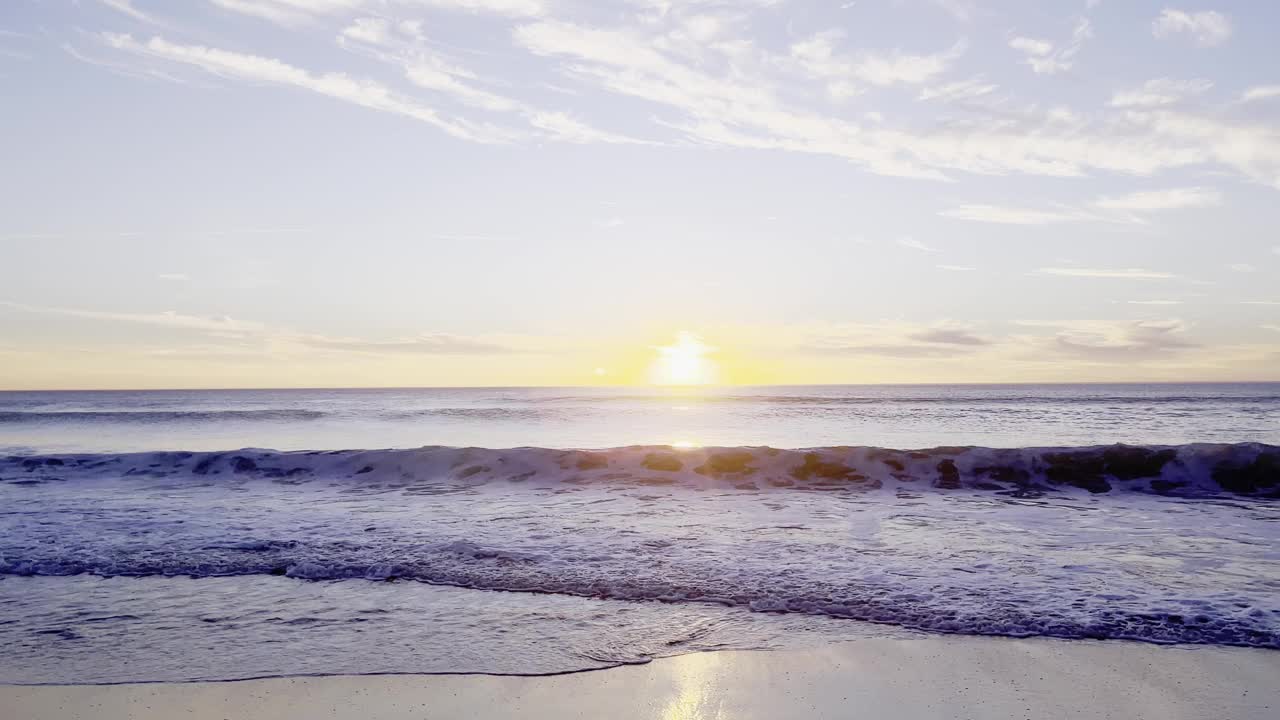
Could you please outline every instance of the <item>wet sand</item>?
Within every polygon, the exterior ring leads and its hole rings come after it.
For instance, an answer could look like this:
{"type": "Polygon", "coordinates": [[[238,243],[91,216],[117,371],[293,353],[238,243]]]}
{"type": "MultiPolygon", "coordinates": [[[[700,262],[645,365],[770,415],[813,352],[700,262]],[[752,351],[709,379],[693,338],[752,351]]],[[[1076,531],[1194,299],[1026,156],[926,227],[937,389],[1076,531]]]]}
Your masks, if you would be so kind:
{"type": "Polygon", "coordinates": [[[894,720],[925,718],[1081,718],[1257,720],[1280,718],[1280,651],[1196,646],[1167,647],[1136,643],[939,636],[916,639],[870,639],[805,651],[734,651],[693,654],[608,670],[539,677],[464,675],[341,676],[202,683],[89,686],[0,686],[0,716],[5,720],[145,719],[240,720],[339,718],[382,720],[406,718],[660,718],[664,719],[883,718],[894,720]]]}

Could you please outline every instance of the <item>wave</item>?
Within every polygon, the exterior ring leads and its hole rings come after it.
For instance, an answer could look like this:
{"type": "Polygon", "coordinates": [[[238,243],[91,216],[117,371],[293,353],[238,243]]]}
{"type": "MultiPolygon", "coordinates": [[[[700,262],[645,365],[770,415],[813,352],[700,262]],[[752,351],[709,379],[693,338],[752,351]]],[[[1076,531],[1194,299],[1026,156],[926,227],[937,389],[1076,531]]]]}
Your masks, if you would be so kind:
{"type": "Polygon", "coordinates": [[[409,580],[464,588],[674,603],[715,603],[757,611],[836,616],[938,632],[1126,639],[1280,648],[1280,606],[1276,602],[1274,541],[1280,494],[1280,447],[1259,444],[1010,448],[944,447],[925,449],[634,446],[604,450],[430,447],[393,450],[172,452],[0,456],[0,576],[286,576],[303,580],[409,580]]]}
{"type": "Polygon", "coordinates": [[[251,410],[147,410],[112,411],[108,410],[86,411],[0,411],[0,424],[52,423],[56,422],[117,423],[158,423],[183,421],[208,422],[231,421],[266,421],[315,420],[325,417],[328,413],[322,411],[303,409],[257,409],[251,410]]]}
{"type": "Polygon", "coordinates": [[[928,632],[1013,637],[1047,636],[1074,639],[1121,639],[1163,644],[1206,644],[1280,649],[1280,634],[1266,610],[1254,608],[1227,592],[1212,600],[1190,600],[1168,595],[1123,603],[1103,592],[1081,593],[1073,588],[1044,588],[1019,598],[1028,588],[980,589],[970,585],[935,581],[924,585],[884,583],[865,577],[797,580],[700,568],[695,572],[679,572],[671,563],[662,563],[657,574],[642,557],[635,567],[591,567],[592,563],[565,562],[540,554],[463,541],[383,549],[375,559],[353,550],[349,542],[310,544],[265,541],[232,546],[210,546],[169,559],[123,554],[104,560],[74,558],[11,560],[0,557],[0,576],[191,577],[280,576],[309,581],[361,580],[378,582],[411,581],[440,586],[504,592],[558,595],[633,602],[693,603],[742,608],[753,612],[824,616],[891,625],[928,632]]]}
{"type": "Polygon", "coordinates": [[[1037,497],[1054,493],[1142,493],[1176,497],[1239,496],[1280,499],[1280,447],[1256,443],[1163,446],[1131,445],[1014,448],[946,447],[912,450],[852,446],[786,450],[767,447],[674,448],[667,446],[637,446],[600,450],[571,450],[529,447],[509,449],[433,447],[382,450],[282,451],[251,449],[223,452],[158,452],[117,454],[13,455],[0,459],[0,482],[32,484],[81,479],[129,477],[267,480],[300,484],[316,480],[374,483],[384,487],[432,484],[454,487],[499,483],[713,487],[762,492],[799,491],[860,492],[883,490],[987,492],[1018,497],[1037,497]]]}

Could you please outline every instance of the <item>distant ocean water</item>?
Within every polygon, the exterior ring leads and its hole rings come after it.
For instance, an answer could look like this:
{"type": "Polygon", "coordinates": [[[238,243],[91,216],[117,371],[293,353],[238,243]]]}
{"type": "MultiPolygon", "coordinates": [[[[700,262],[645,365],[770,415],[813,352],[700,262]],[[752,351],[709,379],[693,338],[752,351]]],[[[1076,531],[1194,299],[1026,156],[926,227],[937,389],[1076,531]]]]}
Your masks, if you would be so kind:
{"type": "Polygon", "coordinates": [[[859,386],[661,390],[551,389],[346,390],[0,393],[0,647],[0,682],[105,682],[373,672],[541,673],[600,667],[699,649],[795,646],[888,633],[944,632],[1280,647],[1280,384],[859,386]]]}
{"type": "Polygon", "coordinates": [[[39,392],[0,392],[0,452],[121,452],[155,450],[224,450],[255,446],[280,450],[402,448],[432,445],[490,447],[603,448],[642,444],[763,445],[786,448],[849,445],[912,448],[952,445],[1007,447],[1124,443],[1262,442],[1280,445],[1280,383],[1230,384],[806,386],[663,389],[631,388],[549,388],[39,392]]]}

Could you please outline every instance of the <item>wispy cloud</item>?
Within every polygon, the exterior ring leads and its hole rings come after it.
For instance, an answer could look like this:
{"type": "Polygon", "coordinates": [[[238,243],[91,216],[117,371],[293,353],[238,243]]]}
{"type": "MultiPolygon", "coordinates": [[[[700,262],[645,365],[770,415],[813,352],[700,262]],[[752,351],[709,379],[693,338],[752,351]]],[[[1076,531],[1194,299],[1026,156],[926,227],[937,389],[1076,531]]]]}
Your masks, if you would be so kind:
{"type": "Polygon", "coordinates": [[[970,328],[963,326],[943,326],[909,334],[908,338],[924,343],[948,345],[975,346],[983,346],[993,344],[991,340],[977,334],[970,328]]]}
{"type": "Polygon", "coordinates": [[[162,273],[157,276],[160,279],[170,281],[184,282],[190,280],[189,275],[182,273],[162,273]]]}
{"type": "Polygon", "coordinates": [[[632,144],[643,145],[658,144],[651,141],[639,139],[595,128],[564,112],[556,112],[532,110],[525,114],[527,119],[532,126],[545,131],[553,138],[562,142],[581,144],[632,144]]]}
{"type": "Polygon", "coordinates": [[[232,340],[254,340],[321,350],[378,354],[474,355],[503,354],[523,352],[512,346],[482,337],[470,337],[439,333],[429,333],[411,337],[388,340],[375,340],[331,337],[323,335],[296,332],[259,323],[237,320],[227,316],[200,316],[171,311],[140,313],[113,312],[32,305],[0,300],[0,307],[17,311],[101,321],[153,326],[172,330],[196,332],[210,337],[232,340]]]}
{"type": "Polygon", "coordinates": [[[1049,55],[1053,49],[1053,44],[1046,40],[1022,36],[1018,36],[1011,39],[1009,43],[1010,47],[1025,53],[1029,55],[1041,57],[1049,55]]]}
{"type": "Polygon", "coordinates": [[[1187,326],[1182,320],[1181,319],[1145,320],[1134,322],[1110,322],[1070,323],[1062,326],[1045,345],[1046,349],[1073,356],[1100,361],[1121,362],[1150,358],[1195,348],[1200,346],[1187,337],[1187,326]]]}
{"type": "MultiPolygon", "coordinates": [[[[1015,106],[980,76],[948,80],[965,50],[963,43],[923,53],[848,48],[841,31],[816,32],[775,51],[752,32],[745,13],[771,4],[644,3],[639,22],[633,14],[611,25],[606,14],[589,14],[575,23],[549,16],[547,4],[528,0],[216,0],[221,4],[300,13],[310,22],[334,23],[347,48],[396,64],[414,88],[432,94],[426,102],[384,83],[341,72],[316,72],[267,56],[175,42],[159,37],[144,41],[125,35],[106,36],[111,47],[147,60],[150,72],[158,61],[196,67],[220,77],[295,87],[422,121],[459,138],[487,143],[553,141],[589,144],[653,142],[592,126],[599,107],[584,100],[602,92],[651,104],[633,115],[680,143],[836,156],[880,175],[953,181],[959,174],[1076,177],[1105,172],[1143,177],[1183,168],[1230,172],[1280,188],[1280,137],[1270,124],[1227,114],[1197,112],[1164,101],[1168,87],[1141,88],[1143,94],[1118,98],[1122,106],[1092,115],[1056,106],[1015,106]],[[577,108],[542,108],[524,99],[523,88],[546,87],[546,79],[482,78],[442,55],[449,43],[422,42],[425,24],[395,17],[396,9],[413,7],[495,14],[514,21],[508,49],[537,58],[527,64],[529,73],[553,73],[558,87],[570,85],[577,108]],[[869,111],[851,113],[840,103],[857,94],[905,92],[923,101],[963,103],[974,116],[925,125],[869,111]]],[[[1032,37],[1015,38],[1015,46],[1049,72],[1070,66],[1093,31],[1088,18],[1078,18],[1067,39],[1058,44],[1032,37]]],[[[1049,209],[1004,213],[1018,225],[1080,220],[1086,212],[1049,209]]]]}
{"type": "Polygon", "coordinates": [[[1154,107],[1177,104],[1190,97],[1204,93],[1213,87],[1213,83],[1206,79],[1179,80],[1168,78],[1158,78],[1147,81],[1140,88],[1115,92],[1110,102],[1111,107],[1127,108],[1132,107],[1154,107]]]}
{"type": "Polygon", "coordinates": [[[1216,189],[1201,187],[1188,187],[1151,191],[1138,192],[1125,195],[1098,198],[1094,204],[1100,208],[1112,210],[1149,211],[1190,208],[1219,207],[1222,203],[1222,194],[1216,189]]]}
{"type": "Polygon", "coordinates": [[[296,2],[265,0],[210,0],[214,5],[225,10],[264,20],[288,27],[301,25],[311,20],[314,14],[332,10],[331,4],[321,2],[310,7],[296,2]]]}
{"type": "Polygon", "coordinates": [[[1166,306],[1183,304],[1183,301],[1179,300],[1171,300],[1156,299],[1152,300],[1131,300],[1127,301],[1128,304],[1139,305],[1166,306]]]}
{"type": "Polygon", "coordinates": [[[162,23],[153,16],[136,8],[133,4],[133,0],[98,0],[104,5],[118,12],[128,16],[134,19],[149,24],[158,25],[162,23]]]}
{"type": "Polygon", "coordinates": [[[1257,86],[1249,88],[1241,95],[1241,102],[1250,102],[1270,99],[1280,97],[1280,85],[1268,85],[1266,86],[1257,86]]]}
{"type": "Polygon", "coordinates": [[[395,23],[385,18],[359,18],[343,29],[338,36],[339,45],[398,67],[409,81],[417,87],[443,94],[470,106],[493,112],[513,114],[523,118],[542,137],[561,142],[580,144],[656,144],[651,142],[599,129],[565,112],[547,110],[480,87],[481,78],[429,47],[418,23],[410,22],[395,23]]]}
{"type": "Polygon", "coordinates": [[[910,249],[923,252],[934,253],[939,252],[938,249],[923,242],[910,237],[903,237],[895,241],[899,246],[910,249]]]}
{"type": "Polygon", "coordinates": [[[408,117],[434,126],[456,137],[478,142],[499,142],[509,140],[512,134],[493,127],[480,126],[461,120],[447,119],[436,110],[398,94],[376,81],[357,79],[342,73],[315,74],[276,59],[195,45],[179,45],[156,36],[143,43],[126,34],[105,33],[102,38],[110,47],[127,52],[187,64],[222,77],[236,78],[296,87],[365,107],[408,117]]]}
{"type": "MultiPolygon", "coordinates": [[[[846,36],[842,30],[828,30],[816,34],[792,45],[790,49],[792,58],[810,75],[841,88],[841,83],[889,86],[900,84],[917,85],[925,83],[946,71],[952,62],[963,54],[966,46],[958,44],[944,51],[927,55],[897,53],[883,54],[864,52],[857,54],[840,53],[836,45],[846,36]]],[[[848,91],[836,90],[835,94],[848,91]]]]}
{"type": "Polygon", "coordinates": [[[353,13],[385,10],[386,6],[405,5],[456,11],[474,14],[489,14],[518,18],[535,17],[546,13],[546,5],[539,0],[210,0],[213,4],[225,10],[268,21],[288,27],[303,25],[324,16],[347,16],[353,13]]]}
{"type": "Polygon", "coordinates": [[[976,270],[976,268],[969,266],[942,264],[937,264],[936,267],[943,270],[953,272],[968,272],[976,270]]]}
{"type": "Polygon", "coordinates": [[[1070,70],[1073,66],[1076,57],[1086,41],[1093,37],[1092,23],[1086,18],[1077,18],[1068,43],[1063,47],[1056,49],[1054,43],[1042,39],[1023,36],[1016,36],[1009,41],[1009,47],[1024,53],[1023,63],[1030,67],[1035,74],[1051,75],[1070,70]]]}
{"type": "Polygon", "coordinates": [[[157,326],[173,329],[192,330],[228,336],[241,336],[264,333],[267,327],[260,323],[239,321],[227,316],[195,316],[170,311],[143,313],[126,313],[31,305],[0,300],[0,307],[21,311],[107,321],[157,326]]]}
{"type": "Polygon", "coordinates": [[[1057,210],[1043,210],[1028,208],[979,204],[968,204],[939,212],[942,216],[969,221],[1002,224],[1027,225],[1045,225],[1058,223],[1097,220],[1095,216],[1069,209],[1057,210]]]}
{"type": "Polygon", "coordinates": [[[430,334],[416,337],[386,341],[374,341],[331,338],[311,335],[298,337],[297,341],[304,345],[318,349],[377,354],[473,355],[507,354],[517,352],[512,348],[495,343],[447,334],[430,334]]]}
{"type": "Polygon", "coordinates": [[[1223,203],[1221,193],[1214,188],[1190,187],[1130,193],[1126,195],[1101,197],[1094,201],[1088,209],[1063,206],[1047,209],[981,204],[968,204],[942,211],[939,215],[968,221],[1018,225],[1044,225],[1077,222],[1144,223],[1144,219],[1135,215],[1122,213],[1152,212],[1176,209],[1217,207],[1223,203]]]}
{"type": "Polygon", "coordinates": [[[1231,271],[1242,273],[1249,273],[1256,272],[1258,268],[1252,264],[1244,263],[1234,263],[1227,266],[1231,271]]]}
{"type": "Polygon", "coordinates": [[[971,100],[992,94],[998,89],[997,85],[985,81],[981,75],[969,79],[925,88],[917,96],[919,100],[926,101],[932,100],[949,102],[971,100]]]}
{"type": "Polygon", "coordinates": [[[547,5],[539,0],[408,0],[411,2],[432,7],[478,13],[489,13],[513,17],[533,17],[545,14],[547,10],[547,5]]]}
{"type": "Polygon", "coordinates": [[[875,356],[908,359],[939,359],[956,357],[982,351],[996,344],[995,340],[978,333],[973,327],[948,321],[928,325],[891,322],[841,324],[811,329],[806,333],[807,337],[796,349],[803,353],[846,356],[875,356]]]}
{"type": "Polygon", "coordinates": [[[1051,267],[1037,269],[1036,274],[1071,277],[1122,279],[1173,279],[1179,276],[1175,274],[1138,268],[1110,269],[1102,268],[1051,267]]]}
{"type": "Polygon", "coordinates": [[[1228,17],[1216,11],[1189,12],[1165,7],[1152,24],[1153,35],[1158,38],[1165,38],[1183,34],[1189,35],[1197,46],[1208,47],[1220,45],[1231,36],[1233,28],[1228,17]]]}

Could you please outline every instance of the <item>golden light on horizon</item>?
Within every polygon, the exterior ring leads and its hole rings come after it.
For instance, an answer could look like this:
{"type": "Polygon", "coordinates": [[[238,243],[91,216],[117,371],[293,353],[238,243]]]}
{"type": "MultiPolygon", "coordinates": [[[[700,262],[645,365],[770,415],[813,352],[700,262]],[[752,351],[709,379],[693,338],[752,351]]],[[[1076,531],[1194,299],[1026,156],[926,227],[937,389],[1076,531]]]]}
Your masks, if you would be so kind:
{"type": "Polygon", "coordinates": [[[702,342],[696,334],[686,331],[681,331],[673,344],[657,347],[658,355],[653,362],[650,373],[650,381],[656,385],[678,385],[683,386],[713,384],[717,378],[717,369],[715,363],[707,355],[714,350],[702,342]]]}

